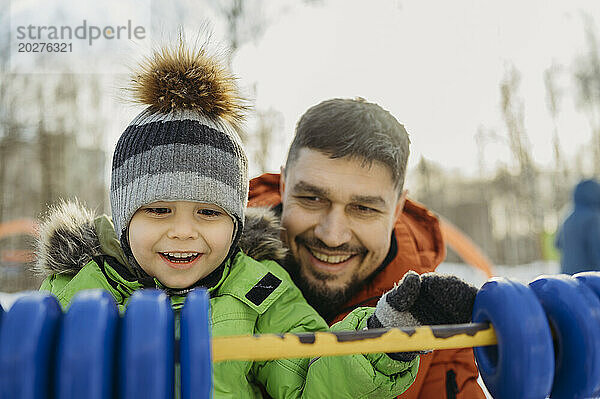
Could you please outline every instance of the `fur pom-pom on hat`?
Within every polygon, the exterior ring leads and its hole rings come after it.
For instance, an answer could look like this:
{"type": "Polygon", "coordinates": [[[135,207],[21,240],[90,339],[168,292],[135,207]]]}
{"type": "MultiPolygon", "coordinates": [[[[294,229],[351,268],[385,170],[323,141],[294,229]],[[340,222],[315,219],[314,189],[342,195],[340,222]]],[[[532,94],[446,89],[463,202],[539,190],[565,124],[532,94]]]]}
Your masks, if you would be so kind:
{"type": "Polygon", "coordinates": [[[112,167],[111,192],[111,207],[117,236],[121,239],[134,213],[142,206],[157,201],[190,201],[216,204],[225,210],[236,222],[236,244],[243,227],[248,188],[248,161],[240,138],[241,128],[247,107],[237,88],[235,79],[228,71],[224,62],[216,54],[212,54],[209,45],[187,47],[181,36],[176,44],[155,51],[134,70],[129,91],[135,102],[145,104],[147,108],[133,119],[122,134],[115,148],[112,167]]]}
{"type": "Polygon", "coordinates": [[[179,109],[187,109],[197,111],[211,118],[220,118],[237,127],[243,122],[248,107],[245,100],[239,95],[235,77],[220,63],[215,54],[210,54],[207,48],[195,47],[190,49],[185,46],[183,39],[180,39],[178,45],[173,48],[164,47],[145,59],[133,73],[131,91],[136,102],[150,106],[153,111],[165,113],[179,109]]]}

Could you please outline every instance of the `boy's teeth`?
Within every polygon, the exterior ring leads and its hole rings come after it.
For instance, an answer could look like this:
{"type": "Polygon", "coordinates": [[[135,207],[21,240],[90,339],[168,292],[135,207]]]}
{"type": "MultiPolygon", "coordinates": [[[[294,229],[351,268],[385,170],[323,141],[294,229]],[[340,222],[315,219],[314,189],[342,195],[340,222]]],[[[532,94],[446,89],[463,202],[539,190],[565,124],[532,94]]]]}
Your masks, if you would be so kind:
{"type": "Polygon", "coordinates": [[[311,254],[316,258],[321,261],[334,264],[343,262],[347,260],[353,256],[354,255],[328,255],[311,250],[310,249],[311,254]]]}
{"type": "Polygon", "coordinates": [[[161,252],[162,256],[169,261],[175,263],[188,263],[193,261],[199,257],[201,253],[195,252],[180,252],[176,253],[166,252],[161,252]]]}
{"type": "Polygon", "coordinates": [[[186,258],[197,255],[199,253],[193,252],[188,252],[184,253],[167,253],[168,256],[176,258],[186,258]]]}

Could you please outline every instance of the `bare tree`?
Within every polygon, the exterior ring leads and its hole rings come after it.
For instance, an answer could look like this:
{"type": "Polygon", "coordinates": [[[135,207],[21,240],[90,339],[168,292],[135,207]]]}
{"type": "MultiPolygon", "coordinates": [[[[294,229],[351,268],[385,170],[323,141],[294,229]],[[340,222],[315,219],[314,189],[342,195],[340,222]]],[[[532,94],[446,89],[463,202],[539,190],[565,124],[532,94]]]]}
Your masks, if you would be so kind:
{"type": "Polygon", "coordinates": [[[520,72],[512,65],[508,70],[500,85],[502,114],[507,130],[509,147],[517,164],[519,177],[518,183],[515,187],[523,207],[522,216],[528,220],[533,231],[537,233],[542,232],[543,222],[543,214],[536,201],[538,197],[537,188],[537,178],[538,172],[532,159],[530,146],[524,123],[524,104],[518,93],[520,82],[520,72]]]}
{"type": "Polygon", "coordinates": [[[552,64],[544,73],[544,80],[546,91],[546,104],[553,123],[553,131],[552,135],[553,151],[555,165],[555,170],[558,175],[564,174],[566,170],[563,164],[563,157],[561,153],[561,149],[558,128],[558,118],[560,111],[560,103],[562,98],[563,92],[557,85],[557,77],[561,72],[561,67],[556,64],[552,64]]]}
{"type": "Polygon", "coordinates": [[[584,15],[585,33],[588,49],[587,53],[580,57],[575,64],[574,78],[577,91],[576,98],[579,108],[585,112],[592,132],[591,148],[593,163],[593,171],[596,176],[600,175],[600,60],[599,45],[593,20],[589,15],[584,15]]]}
{"type": "Polygon", "coordinates": [[[224,19],[226,28],[226,39],[228,47],[228,62],[230,67],[233,58],[238,49],[247,42],[260,39],[265,31],[268,24],[264,12],[262,0],[213,0],[209,2],[217,12],[220,17],[224,19]]]}
{"type": "MultiPolygon", "coordinates": [[[[0,188],[5,187],[4,183],[7,175],[7,156],[13,152],[20,133],[20,125],[15,114],[15,110],[16,102],[14,97],[6,95],[11,91],[9,85],[12,80],[12,76],[6,72],[0,72],[0,188]]],[[[4,219],[5,195],[4,191],[0,193],[0,222],[4,219]]]]}
{"type": "Polygon", "coordinates": [[[478,187],[478,193],[480,200],[487,203],[492,202],[494,195],[489,188],[489,178],[486,172],[486,167],[485,148],[488,143],[506,142],[506,138],[500,136],[492,129],[486,128],[482,125],[479,125],[476,133],[474,137],[477,148],[478,161],[479,177],[476,183],[478,187]]]}
{"type": "Polygon", "coordinates": [[[561,73],[561,67],[553,63],[544,73],[544,80],[546,91],[546,102],[547,108],[552,120],[553,126],[552,138],[554,165],[554,169],[552,172],[552,182],[553,190],[552,205],[553,223],[557,225],[560,221],[560,215],[559,211],[564,204],[568,197],[567,180],[568,182],[568,169],[565,163],[562,155],[558,128],[558,118],[560,111],[560,104],[563,94],[563,90],[557,86],[558,75],[561,73]]]}
{"type": "Polygon", "coordinates": [[[259,110],[257,112],[257,126],[254,132],[253,136],[255,140],[255,149],[253,158],[261,173],[263,173],[267,171],[269,167],[269,159],[273,145],[273,141],[282,130],[283,128],[283,115],[278,111],[270,107],[267,111],[259,110]]]}
{"type": "MultiPolygon", "coordinates": [[[[269,23],[265,14],[262,0],[228,0],[224,1],[212,1],[213,7],[217,8],[218,14],[226,21],[226,36],[228,48],[228,61],[230,68],[234,56],[240,47],[248,42],[259,40],[264,33],[269,23]]],[[[246,137],[240,137],[248,144],[251,140],[255,149],[251,155],[253,161],[261,172],[265,172],[268,168],[268,155],[277,134],[282,131],[283,121],[283,115],[279,112],[272,108],[267,110],[255,109],[255,115],[257,119],[256,130],[249,132],[246,137]]],[[[257,87],[256,83],[251,87],[252,97],[256,98],[257,92],[257,87]]]]}

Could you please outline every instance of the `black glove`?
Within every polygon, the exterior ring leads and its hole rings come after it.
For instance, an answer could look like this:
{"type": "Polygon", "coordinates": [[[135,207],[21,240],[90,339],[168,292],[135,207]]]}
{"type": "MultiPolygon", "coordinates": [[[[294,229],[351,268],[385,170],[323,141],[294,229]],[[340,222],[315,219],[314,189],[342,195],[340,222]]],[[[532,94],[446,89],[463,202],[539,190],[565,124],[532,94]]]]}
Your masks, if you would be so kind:
{"type": "MultiPolygon", "coordinates": [[[[420,275],[413,271],[408,271],[394,288],[383,295],[378,302],[374,313],[367,321],[368,328],[401,327],[424,325],[455,324],[468,323],[471,319],[473,306],[478,289],[455,276],[432,273],[427,273],[420,275]]],[[[393,359],[406,361],[414,359],[418,353],[427,353],[427,350],[422,352],[406,352],[389,354],[393,359]]]]}

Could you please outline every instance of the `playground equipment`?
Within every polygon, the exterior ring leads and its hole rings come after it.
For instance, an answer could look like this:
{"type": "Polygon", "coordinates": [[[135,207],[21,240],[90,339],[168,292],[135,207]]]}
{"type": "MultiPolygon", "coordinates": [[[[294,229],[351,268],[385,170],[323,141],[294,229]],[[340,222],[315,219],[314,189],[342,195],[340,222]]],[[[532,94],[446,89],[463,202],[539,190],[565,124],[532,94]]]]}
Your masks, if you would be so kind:
{"type": "Polygon", "coordinates": [[[56,299],[48,293],[39,292],[20,298],[7,313],[0,310],[0,398],[23,399],[56,398],[173,398],[175,365],[179,363],[181,398],[210,398],[212,362],[231,360],[260,360],[290,357],[309,357],[374,352],[394,352],[465,347],[473,347],[482,378],[494,398],[583,398],[600,394],[600,272],[574,275],[542,276],[527,285],[505,278],[494,278],[485,283],[477,295],[473,313],[473,323],[447,326],[424,326],[412,328],[251,336],[210,337],[209,299],[206,291],[198,289],[189,294],[181,311],[178,340],[175,317],[167,296],[159,290],[141,290],[133,295],[124,314],[120,316],[113,298],[107,292],[98,290],[83,291],[74,298],[67,312],[63,313],[56,299]]]}

